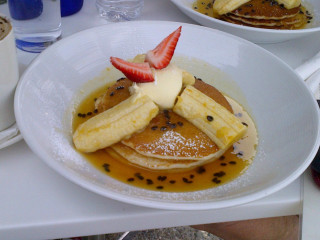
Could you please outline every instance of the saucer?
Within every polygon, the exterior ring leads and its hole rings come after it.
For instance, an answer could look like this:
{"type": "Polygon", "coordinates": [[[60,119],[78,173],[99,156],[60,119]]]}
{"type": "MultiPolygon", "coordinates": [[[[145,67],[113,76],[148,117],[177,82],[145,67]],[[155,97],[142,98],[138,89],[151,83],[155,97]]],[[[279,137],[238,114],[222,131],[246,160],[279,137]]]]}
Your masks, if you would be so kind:
{"type": "Polygon", "coordinates": [[[0,149],[2,149],[11,145],[19,141],[23,138],[18,128],[16,123],[14,124],[8,128],[4,130],[0,131],[0,149]]]}

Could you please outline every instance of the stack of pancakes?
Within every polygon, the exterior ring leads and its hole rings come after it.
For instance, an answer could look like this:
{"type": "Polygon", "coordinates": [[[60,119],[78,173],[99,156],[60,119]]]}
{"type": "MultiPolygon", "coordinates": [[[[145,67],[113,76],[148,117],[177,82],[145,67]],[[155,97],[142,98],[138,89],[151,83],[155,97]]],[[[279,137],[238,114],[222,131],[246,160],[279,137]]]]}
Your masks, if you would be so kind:
{"type": "Polygon", "coordinates": [[[310,17],[309,13],[300,5],[300,6],[290,9],[286,9],[283,4],[278,4],[278,2],[274,0],[251,0],[231,12],[222,15],[219,19],[232,23],[247,26],[260,28],[273,29],[299,29],[305,26],[305,24],[309,22],[310,17]]]}
{"type": "MultiPolygon", "coordinates": [[[[224,152],[204,133],[188,121],[170,110],[159,111],[159,113],[149,124],[143,131],[136,133],[129,138],[117,143],[106,149],[111,156],[121,161],[127,161],[135,165],[150,169],[162,170],[179,169],[189,168],[198,166],[214,160],[221,156],[224,152]]],[[[102,112],[116,105],[130,96],[129,88],[133,83],[129,80],[124,78],[118,80],[115,84],[108,88],[107,92],[98,98],[95,106],[98,112],[102,112]]],[[[200,80],[196,80],[194,87],[213,99],[231,112],[232,108],[224,96],[215,88],[205,83],[200,80]]]]}

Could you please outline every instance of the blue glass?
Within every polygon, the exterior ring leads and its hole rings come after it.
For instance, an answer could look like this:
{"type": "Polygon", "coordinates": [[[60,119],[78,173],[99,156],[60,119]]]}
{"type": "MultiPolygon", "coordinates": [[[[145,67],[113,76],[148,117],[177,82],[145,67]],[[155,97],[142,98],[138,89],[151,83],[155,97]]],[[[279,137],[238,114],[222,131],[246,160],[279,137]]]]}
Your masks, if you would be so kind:
{"type": "Polygon", "coordinates": [[[61,9],[61,16],[63,17],[71,15],[76,13],[81,10],[81,9],[83,5],[83,0],[62,0],[60,1],[61,9]]]}
{"type": "Polygon", "coordinates": [[[16,20],[27,20],[39,17],[42,13],[43,9],[43,5],[42,0],[23,0],[25,1],[17,0],[11,0],[7,3],[9,4],[9,9],[11,17],[16,20]]]}
{"type": "Polygon", "coordinates": [[[33,53],[39,53],[52,44],[51,42],[30,42],[17,39],[15,40],[16,44],[17,48],[18,48],[25,51],[33,53]]]}
{"type": "Polygon", "coordinates": [[[60,38],[61,34],[61,21],[60,0],[8,0],[8,4],[16,41],[16,46],[20,49],[30,52],[40,52],[60,38]]]}

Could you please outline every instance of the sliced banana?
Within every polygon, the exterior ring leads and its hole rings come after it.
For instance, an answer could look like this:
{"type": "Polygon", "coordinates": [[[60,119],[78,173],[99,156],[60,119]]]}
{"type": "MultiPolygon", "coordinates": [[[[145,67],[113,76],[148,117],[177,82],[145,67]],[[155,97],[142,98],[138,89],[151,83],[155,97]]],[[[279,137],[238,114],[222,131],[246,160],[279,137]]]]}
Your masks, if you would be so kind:
{"type": "Polygon", "coordinates": [[[190,85],[194,85],[195,81],[195,77],[193,75],[188,72],[184,70],[182,72],[182,82],[184,86],[190,85]]]}
{"type": "Polygon", "coordinates": [[[195,88],[189,85],[185,88],[174,107],[173,111],[186,119],[192,123],[206,134],[212,140],[217,144],[220,149],[228,149],[233,143],[237,141],[245,134],[247,127],[241,123],[242,122],[225,108],[212,99],[201,92],[195,88]]]}
{"type": "Polygon", "coordinates": [[[73,140],[76,148],[80,151],[85,152],[92,152],[109,146],[117,142],[146,127],[153,118],[158,114],[159,110],[158,106],[146,95],[142,95],[141,93],[137,93],[112,108],[105,111],[93,117],[82,124],[77,128],[73,136],[73,140]]]}
{"type": "Polygon", "coordinates": [[[132,61],[134,63],[144,63],[145,62],[145,58],[146,54],[140,54],[136,55],[132,61]]]}
{"type": "Polygon", "coordinates": [[[218,14],[221,15],[231,12],[239,7],[244,4],[250,1],[251,0],[215,0],[213,6],[213,11],[218,14]]]}
{"type": "Polygon", "coordinates": [[[279,4],[283,4],[284,5],[286,9],[290,9],[300,6],[301,2],[301,0],[277,0],[279,4]]]}

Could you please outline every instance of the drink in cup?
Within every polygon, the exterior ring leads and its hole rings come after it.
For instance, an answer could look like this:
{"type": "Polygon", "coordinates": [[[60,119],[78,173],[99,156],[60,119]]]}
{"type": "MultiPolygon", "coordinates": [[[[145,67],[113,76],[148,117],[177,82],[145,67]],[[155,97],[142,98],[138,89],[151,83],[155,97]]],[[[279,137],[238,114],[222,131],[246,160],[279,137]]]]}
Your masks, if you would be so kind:
{"type": "Polygon", "coordinates": [[[61,23],[60,0],[8,0],[8,2],[12,24],[14,28],[14,32],[16,39],[16,44],[18,48],[30,52],[40,52],[50,45],[55,42],[60,38],[61,34],[61,23]]]}
{"type": "Polygon", "coordinates": [[[14,36],[13,32],[12,27],[9,21],[6,17],[0,15],[0,131],[1,131],[7,128],[15,122],[14,112],[13,107],[13,102],[15,89],[19,78],[18,66],[14,36]]]}

